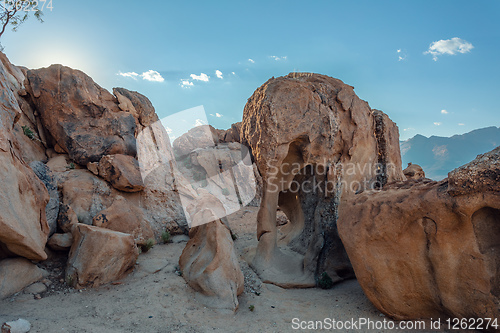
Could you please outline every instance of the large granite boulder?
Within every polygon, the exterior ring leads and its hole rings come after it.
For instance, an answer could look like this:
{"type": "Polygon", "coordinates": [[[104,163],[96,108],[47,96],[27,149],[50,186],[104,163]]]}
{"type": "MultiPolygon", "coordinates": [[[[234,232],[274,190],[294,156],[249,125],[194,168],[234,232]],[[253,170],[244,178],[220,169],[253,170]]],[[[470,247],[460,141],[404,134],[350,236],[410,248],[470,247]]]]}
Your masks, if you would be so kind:
{"type": "Polygon", "coordinates": [[[264,281],[287,287],[315,286],[318,278],[326,272],[334,282],[354,276],[349,260],[337,233],[338,204],[341,198],[373,188],[379,188],[389,182],[403,179],[399,149],[399,138],[397,126],[382,112],[370,109],[367,103],[356,96],[352,87],[339,80],[322,75],[307,73],[292,73],[284,77],[272,78],[255,91],[245,106],[240,135],[241,143],[249,145],[263,180],[263,196],[258,214],[257,229],[258,245],[252,265],[264,281]],[[280,240],[289,246],[278,247],[276,213],[278,207],[286,214],[290,222],[280,230],[286,235],[280,240]]]}
{"type": "MultiPolygon", "coordinates": [[[[190,239],[183,251],[180,257],[179,262],[183,277],[192,288],[198,292],[197,298],[205,305],[214,308],[228,309],[235,311],[238,307],[239,303],[237,297],[243,292],[244,286],[244,278],[235,253],[230,231],[219,219],[214,221],[192,228],[190,232],[190,239]]],[[[216,218],[214,213],[207,210],[199,213],[207,213],[216,218]]]]}
{"type": "Polygon", "coordinates": [[[0,258],[17,255],[36,260],[43,260],[47,258],[44,249],[50,229],[46,219],[45,208],[49,200],[49,195],[44,185],[22,158],[22,154],[18,149],[17,139],[13,132],[15,124],[22,114],[16,97],[22,87],[22,73],[9,62],[3,55],[0,64],[0,181],[1,185],[0,192],[0,258]]]}
{"type": "Polygon", "coordinates": [[[10,296],[20,291],[31,284],[40,280],[46,275],[46,272],[25,258],[10,258],[0,261],[0,300],[10,296]]]}
{"type": "Polygon", "coordinates": [[[104,228],[129,234],[133,235],[135,241],[137,245],[145,246],[149,239],[154,239],[154,235],[150,225],[144,218],[143,210],[140,207],[133,205],[122,196],[118,196],[114,201],[110,207],[99,212],[93,219],[93,225],[104,228]]]}
{"type": "Polygon", "coordinates": [[[96,287],[122,278],[126,275],[134,268],[139,252],[132,235],[93,226],[78,223],[73,228],[73,243],[69,254],[66,272],[66,283],[78,289],[88,287],[96,287]]]}
{"type": "Polygon", "coordinates": [[[49,67],[27,71],[27,84],[26,89],[39,114],[43,125],[51,135],[57,145],[70,155],[71,159],[83,166],[90,162],[97,162],[105,155],[122,154],[136,156],[136,142],[135,137],[136,123],[133,114],[120,110],[116,97],[95,83],[91,78],[81,71],[60,65],[53,65],[49,67]]]}
{"type": "Polygon", "coordinates": [[[133,157],[116,153],[115,155],[106,155],[101,158],[98,165],[98,173],[102,178],[106,180],[115,188],[121,191],[128,192],[138,192],[144,190],[144,185],[140,170],[138,161],[133,157]]]}
{"type": "Polygon", "coordinates": [[[339,212],[338,229],[360,284],[368,297],[377,308],[391,317],[402,320],[451,316],[459,318],[500,318],[500,286],[500,147],[489,153],[480,156],[472,162],[451,172],[448,178],[439,182],[428,180],[412,180],[388,185],[381,191],[366,191],[341,203],[339,212]]]}
{"type": "Polygon", "coordinates": [[[414,179],[419,180],[417,179],[425,178],[425,173],[423,169],[420,165],[409,163],[407,167],[403,170],[404,176],[405,174],[406,179],[414,179]]]}

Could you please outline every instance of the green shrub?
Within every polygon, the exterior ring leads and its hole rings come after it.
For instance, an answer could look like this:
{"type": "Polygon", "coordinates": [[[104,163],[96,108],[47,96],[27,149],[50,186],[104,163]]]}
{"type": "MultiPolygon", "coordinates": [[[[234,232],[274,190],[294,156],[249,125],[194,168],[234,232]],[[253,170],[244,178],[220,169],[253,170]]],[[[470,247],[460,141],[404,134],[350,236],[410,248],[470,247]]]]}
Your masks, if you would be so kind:
{"type": "Polygon", "coordinates": [[[29,139],[34,140],[35,138],[35,134],[31,128],[25,125],[22,126],[22,127],[24,135],[26,135],[29,139]]]}
{"type": "Polygon", "coordinates": [[[249,308],[250,311],[253,312],[255,308],[255,306],[254,305],[250,305],[249,308]]]}
{"type": "Polygon", "coordinates": [[[154,239],[151,239],[151,238],[147,240],[145,245],[141,246],[142,250],[142,252],[146,252],[150,250],[154,245],[155,244],[154,239]]]}
{"type": "Polygon", "coordinates": [[[74,162],[72,162],[65,168],[72,170],[76,168],[76,166],[74,162]]]}
{"type": "Polygon", "coordinates": [[[222,194],[226,196],[230,195],[230,193],[228,189],[227,188],[223,188],[222,190],[222,194]]]}
{"type": "Polygon", "coordinates": [[[318,286],[323,289],[328,289],[332,288],[334,284],[333,281],[329,275],[325,272],[323,272],[318,280],[318,286]]]}
{"type": "Polygon", "coordinates": [[[66,284],[70,286],[73,286],[73,277],[71,275],[67,275],[66,278],[66,284]]]}
{"type": "Polygon", "coordinates": [[[164,243],[170,243],[171,241],[171,235],[169,231],[168,230],[164,231],[161,235],[161,237],[164,243]]]}

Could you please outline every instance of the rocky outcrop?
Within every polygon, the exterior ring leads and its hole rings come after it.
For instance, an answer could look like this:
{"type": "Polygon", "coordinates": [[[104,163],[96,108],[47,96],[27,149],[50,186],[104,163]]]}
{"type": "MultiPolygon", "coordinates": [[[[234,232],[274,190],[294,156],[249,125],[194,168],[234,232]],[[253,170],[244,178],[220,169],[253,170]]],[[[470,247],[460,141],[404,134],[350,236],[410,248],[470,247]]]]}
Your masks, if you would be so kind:
{"type": "Polygon", "coordinates": [[[118,196],[110,207],[99,212],[93,219],[93,225],[99,227],[130,234],[134,237],[136,244],[144,246],[149,239],[154,239],[154,234],[148,222],[144,218],[142,209],[137,206],[131,205],[125,198],[118,196]]]}
{"type": "Polygon", "coordinates": [[[109,230],[102,228],[77,223],[72,232],[74,240],[69,255],[66,271],[66,283],[76,288],[94,287],[114,281],[122,278],[134,268],[139,252],[132,235],[109,230]]]}
{"type": "Polygon", "coordinates": [[[497,148],[487,153],[477,156],[477,158],[471,162],[452,171],[448,175],[449,188],[448,191],[451,195],[455,196],[474,193],[495,192],[500,192],[500,147],[497,148]]]}
{"type": "Polygon", "coordinates": [[[98,165],[98,172],[101,177],[106,180],[115,188],[121,191],[128,192],[138,192],[143,190],[144,186],[139,167],[138,161],[133,157],[120,154],[108,155],[102,157],[98,165]]]}
{"type": "Polygon", "coordinates": [[[22,72],[10,64],[2,54],[0,68],[0,181],[1,185],[0,192],[0,258],[16,255],[36,260],[43,260],[47,258],[44,249],[50,229],[46,219],[45,208],[49,200],[48,192],[44,185],[22,158],[21,152],[16,147],[18,141],[13,129],[22,114],[17,99],[18,91],[23,88],[22,83],[22,72]]]}
{"type": "MultiPolygon", "coordinates": [[[[60,192],[62,196],[62,203],[70,207],[76,215],[78,222],[91,225],[94,217],[103,210],[111,206],[115,198],[122,193],[110,186],[107,182],[84,169],[78,170],[70,170],[59,176],[59,182],[60,192]]],[[[137,200],[139,200],[139,195],[136,193],[137,200]]]]}
{"type": "Polygon", "coordinates": [[[241,141],[240,134],[242,122],[238,122],[231,125],[231,126],[232,127],[225,131],[223,138],[220,138],[222,142],[229,143],[233,142],[237,142],[241,143],[241,141]]]}
{"type": "MultiPolygon", "coordinates": [[[[2,91],[0,102],[0,172],[2,183],[0,194],[0,259],[15,256],[44,261],[51,249],[62,251],[73,245],[71,230],[79,230],[79,244],[72,252],[71,279],[78,278],[76,285],[96,285],[112,277],[126,265],[106,271],[98,271],[91,262],[94,253],[88,250],[94,246],[94,252],[103,247],[99,242],[108,242],[119,235],[128,239],[126,235],[115,231],[129,232],[132,243],[144,244],[150,237],[159,240],[163,231],[168,230],[172,233],[185,232],[187,226],[178,194],[175,190],[172,162],[173,154],[166,132],[159,122],[153,106],[144,95],[121,88],[113,89],[114,96],[99,86],[84,73],[59,65],[33,70],[12,66],[4,54],[0,52],[0,87],[2,91]],[[84,225],[93,223],[106,228],[85,230],[84,225]],[[48,245],[45,249],[48,235],[52,235],[48,245]]],[[[120,247],[122,240],[108,246],[118,245],[117,251],[107,248],[106,261],[120,263],[124,254],[120,247]]]]}
{"type": "Polygon", "coordinates": [[[144,128],[137,136],[138,148],[138,159],[145,188],[141,193],[141,204],[153,231],[157,237],[167,228],[173,235],[178,229],[187,234],[188,228],[181,201],[177,188],[175,174],[175,160],[173,150],[167,133],[163,125],[158,121],[144,128]]]}
{"type": "Polygon", "coordinates": [[[317,278],[325,272],[335,281],[354,276],[349,260],[337,233],[336,225],[339,199],[373,188],[378,188],[389,182],[403,179],[399,153],[398,128],[382,111],[371,110],[367,103],[358,98],[351,87],[338,80],[322,75],[307,73],[292,73],[287,76],[271,79],[256,90],[245,106],[240,135],[241,143],[249,145],[263,180],[263,196],[258,216],[257,235],[259,242],[252,265],[264,281],[287,287],[314,286],[317,278]],[[277,247],[276,211],[278,207],[285,213],[290,221],[282,230],[285,235],[284,242],[288,244],[289,249],[277,247]]]}
{"type": "Polygon", "coordinates": [[[218,143],[219,143],[219,132],[214,128],[210,125],[195,126],[186,133],[178,138],[174,140],[172,144],[175,155],[179,157],[184,156],[189,154],[196,149],[203,148],[212,147],[218,143]]]}
{"type": "Polygon", "coordinates": [[[216,221],[196,227],[192,228],[190,232],[190,239],[182,253],[179,260],[180,269],[184,278],[191,287],[198,292],[197,299],[207,306],[214,308],[229,309],[235,311],[238,307],[238,301],[237,296],[243,292],[244,286],[244,278],[235,253],[230,231],[220,220],[216,221]]]}
{"type": "Polygon", "coordinates": [[[149,99],[145,96],[139,93],[134,91],[130,91],[124,88],[113,88],[113,93],[118,99],[118,103],[119,108],[123,111],[130,112],[134,117],[137,121],[137,125],[141,127],[145,127],[149,126],[155,122],[159,120],[154,108],[152,104],[149,99]]]}
{"type": "Polygon", "coordinates": [[[461,318],[498,318],[500,314],[498,306],[500,301],[500,182],[498,176],[500,172],[499,147],[491,152],[480,156],[472,162],[451,172],[450,178],[437,182],[426,179],[407,181],[388,185],[381,191],[366,191],[341,203],[339,212],[338,229],[360,284],[368,297],[379,310],[396,319],[434,318],[446,316],[461,318]]]}
{"type": "Polygon", "coordinates": [[[56,232],[57,224],[57,220],[59,212],[59,195],[57,189],[57,183],[54,178],[51,172],[49,167],[45,164],[39,161],[35,161],[31,163],[30,162],[30,166],[37,176],[43,183],[47,189],[49,194],[50,199],[45,208],[46,218],[50,229],[49,236],[50,236],[56,232]]]}
{"type": "Polygon", "coordinates": [[[409,163],[406,169],[403,170],[404,176],[405,174],[406,179],[413,179],[417,180],[423,178],[425,178],[425,173],[421,166],[420,166],[416,164],[409,163]]]}
{"type": "MultiPolygon", "coordinates": [[[[161,235],[168,225],[174,222],[173,229],[180,227],[185,230],[186,223],[182,211],[178,194],[166,188],[155,189],[147,186],[143,192],[130,193],[118,191],[101,178],[96,176],[86,169],[68,171],[59,177],[59,181],[62,197],[61,211],[59,215],[58,224],[63,231],[67,232],[76,221],[90,225],[98,225],[113,230],[132,233],[140,245],[150,238],[160,239],[161,235]]],[[[164,178],[154,186],[161,187],[161,181],[165,182],[164,178]]]]}
{"type": "Polygon", "coordinates": [[[247,147],[237,142],[222,142],[220,138],[225,137],[225,132],[214,129],[210,126],[205,125],[196,127],[174,140],[174,152],[173,156],[175,164],[174,172],[176,181],[176,189],[179,193],[186,216],[191,227],[213,221],[207,220],[193,222],[191,218],[193,209],[198,206],[200,202],[216,202],[215,206],[210,205],[202,207],[210,207],[215,211],[215,207],[221,207],[217,211],[217,218],[222,218],[234,212],[247,205],[254,204],[260,199],[260,174],[252,163],[251,154],[247,147]]]}
{"type": "Polygon", "coordinates": [[[31,101],[39,113],[43,125],[54,139],[54,143],[60,146],[77,163],[84,166],[89,162],[99,161],[103,155],[122,154],[136,156],[136,143],[135,136],[136,124],[133,115],[120,109],[115,97],[95,83],[90,77],[80,71],[59,65],[53,65],[49,67],[27,71],[27,91],[31,98],[31,101]]]}
{"type": "Polygon", "coordinates": [[[11,258],[0,261],[0,300],[10,296],[20,291],[31,284],[42,279],[45,273],[45,271],[39,268],[28,260],[23,258],[11,258]]]}

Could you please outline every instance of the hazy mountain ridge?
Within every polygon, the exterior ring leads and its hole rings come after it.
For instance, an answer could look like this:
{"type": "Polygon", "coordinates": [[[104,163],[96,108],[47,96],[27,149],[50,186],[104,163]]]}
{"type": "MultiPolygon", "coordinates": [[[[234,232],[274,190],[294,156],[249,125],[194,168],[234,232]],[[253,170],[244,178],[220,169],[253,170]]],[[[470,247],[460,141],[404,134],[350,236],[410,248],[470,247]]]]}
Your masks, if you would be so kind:
{"type": "Polygon", "coordinates": [[[500,145],[500,127],[491,126],[485,128],[479,129],[463,134],[450,137],[444,137],[432,136],[428,138],[418,134],[414,137],[400,143],[403,165],[403,169],[410,162],[421,165],[425,172],[427,177],[432,179],[439,180],[447,177],[448,172],[472,160],[479,154],[487,152],[500,145]]]}

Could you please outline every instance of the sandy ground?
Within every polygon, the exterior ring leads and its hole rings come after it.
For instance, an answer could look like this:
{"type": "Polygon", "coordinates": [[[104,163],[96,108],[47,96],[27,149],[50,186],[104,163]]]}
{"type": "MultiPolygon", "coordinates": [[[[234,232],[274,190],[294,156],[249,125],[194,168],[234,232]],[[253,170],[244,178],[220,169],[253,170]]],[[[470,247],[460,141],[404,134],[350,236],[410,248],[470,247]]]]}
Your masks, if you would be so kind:
{"type": "MultiPolygon", "coordinates": [[[[374,321],[388,320],[368,301],[356,280],[341,283],[329,290],[315,289],[283,289],[274,285],[264,284],[241,258],[240,262],[245,276],[245,291],[239,298],[240,305],[236,313],[219,311],[206,308],[196,301],[194,292],[186,283],[177,270],[178,259],[186,243],[185,236],[173,237],[173,243],[156,245],[148,252],[140,255],[136,268],[132,274],[115,284],[106,285],[95,289],[78,291],[65,288],[43,294],[41,299],[35,299],[33,295],[20,293],[12,298],[0,302],[0,323],[21,318],[27,319],[32,325],[32,332],[294,332],[294,318],[304,321],[321,321],[326,318],[348,321],[364,318],[374,321]],[[254,311],[248,308],[253,305],[254,311]]],[[[249,247],[256,245],[255,232],[256,208],[248,207],[228,217],[231,227],[238,237],[235,243],[239,255],[249,247]]],[[[410,330],[390,330],[378,329],[338,330],[342,332],[407,332],[410,330]]]]}

